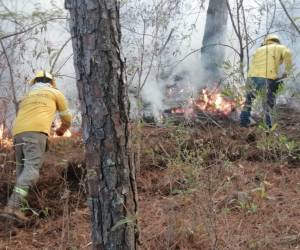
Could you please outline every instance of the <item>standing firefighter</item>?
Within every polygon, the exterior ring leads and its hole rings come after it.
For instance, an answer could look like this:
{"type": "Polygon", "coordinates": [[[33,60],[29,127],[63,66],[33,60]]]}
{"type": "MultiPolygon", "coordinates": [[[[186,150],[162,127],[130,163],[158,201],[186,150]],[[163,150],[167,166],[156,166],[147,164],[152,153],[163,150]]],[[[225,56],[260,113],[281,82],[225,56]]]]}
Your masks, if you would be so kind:
{"type": "Polygon", "coordinates": [[[292,67],[292,56],[290,51],[285,45],[281,45],[279,37],[275,35],[268,35],[265,39],[261,47],[256,50],[253,56],[248,75],[246,86],[247,87],[246,100],[240,116],[240,123],[241,127],[248,127],[250,123],[252,101],[256,96],[258,92],[266,93],[263,98],[264,120],[269,129],[272,127],[271,112],[275,103],[275,96],[280,83],[278,80],[279,76],[279,69],[281,65],[285,65],[285,72],[282,77],[283,78],[287,76],[290,72],[292,67]]]}
{"type": "Polygon", "coordinates": [[[60,127],[55,131],[58,136],[62,136],[66,130],[71,126],[71,116],[66,99],[62,93],[56,89],[56,84],[54,78],[50,73],[43,71],[38,71],[30,83],[31,85],[29,92],[23,98],[20,104],[18,113],[14,123],[13,132],[16,157],[16,183],[7,205],[2,213],[3,215],[18,220],[16,221],[26,222],[27,218],[20,210],[22,202],[24,202],[30,188],[37,182],[42,161],[46,148],[48,135],[50,134],[50,128],[55,116],[56,111],[58,111],[62,122],[60,127]]]}

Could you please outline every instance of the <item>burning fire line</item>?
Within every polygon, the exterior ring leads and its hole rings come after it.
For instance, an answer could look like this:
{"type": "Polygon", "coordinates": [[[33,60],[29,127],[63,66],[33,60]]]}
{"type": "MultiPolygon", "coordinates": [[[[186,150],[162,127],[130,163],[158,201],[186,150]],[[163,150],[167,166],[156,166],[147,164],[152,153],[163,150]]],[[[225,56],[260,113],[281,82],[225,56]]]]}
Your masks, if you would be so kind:
{"type": "MultiPolygon", "coordinates": [[[[4,131],[4,125],[2,124],[0,124],[0,143],[1,147],[6,148],[10,148],[13,144],[13,143],[12,139],[8,137],[3,137],[5,136],[4,131]]],[[[50,136],[53,137],[60,137],[55,134],[55,130],[60,127],[60,122],[56,120],[55,121],[53,124],[54,124],[51,128],[51,132],[50,136]]],[[[69,130],[68,130],[64,133],[63,137],[71,137],[72,135],[71,131],[69,130]]]]}
{"type": "Polygon", "coordinates": [[[1,124],[0,127],[0,142],[1,148],[10,148],[13,144],[13,142],[11,138],[5,137],[3,136],[5,136],[4,129],[4,124],[1,124]]]}
{"type": "Polygon", "coordinates": [[[4,124],[1,124],[0,127],[0,139],[4,138],[3,137],[4,131],[4,124]]]}
{"type": "Polygon", "coordinates": [[[183,114],[187,116],[195,116],[197,113],[197,111],[207,112],[208,113],[212,113],[223,116],[227,116],[231,114],[230,113],[234,111],[238,105],[236,101],[229,98],[223,97],[221,91],[217,89],[210,91],[206,88],[205,87],[202,91],[201,95],[195,98],[191,98],[186,106],[186,107],[172,109],[171,113],[176,114],[183,114]]]}

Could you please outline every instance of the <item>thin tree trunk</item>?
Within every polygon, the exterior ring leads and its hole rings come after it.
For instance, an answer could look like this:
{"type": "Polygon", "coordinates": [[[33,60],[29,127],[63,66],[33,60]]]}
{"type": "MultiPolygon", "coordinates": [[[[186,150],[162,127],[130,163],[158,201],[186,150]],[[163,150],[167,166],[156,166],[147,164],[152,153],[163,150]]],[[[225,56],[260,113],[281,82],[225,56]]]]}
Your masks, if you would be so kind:
{"type": "Polygon", "coordinates": [[[226,0],[210,0],[207,12],[206,22],[201,52],[201,64],[203,69],[204,79],[205,83],[211,84],[211,83],[220,81],[221,75],[221,71],[220,69],[224,60],[225,51],[223,47],[218,45],[224,43],[224,39],[226,32],[227,23],[228,17],[228,10],[226,7],[226,0]],[[216,44],[216,46],[209,46],[212,44],[216,44]]]}
{"type": "Polygon", "coordinates": [[[246,20],[245,10],[244,6],[244,2],[242,0],[241,3],[241,8],[242,12],[243,22],[244,29],[246,42],[245,47],[246,51],[247,67],[247,72],[248,72],[250,64],[249,45],[248,40],[250,40],[250,35],[249,37],[248,30],[246,20]]]}
{"type": "Polygon", "coordinates": [[[84,140],[86,147],[86,162],[88,169],[87,174],[89,189],[89,201],[91,212],[92,236],[93,248],[101,250],[132,250],[137,249],[137,198],[134,166],[130,154],[130,136],[128,126],[128,118],[129,106],[124,71],[124,65],[120,53],[120,40],[121,36],[119,20],[119,5],[117,0],[65,0],[65,6],[70,12],[71,18],[70,22],[74,54],[74,60],[77,78],[77,83],[82,110],[84,140]]]}
{"type": "Polygon", "coordinates": [[[241,23],[240,12],[242,4],[241,0],[236,0],[236,18],[237,34],[239,34],[239,39],[240,55],[240,71],[243,75],[244,53],[244,49],[242,36],[241,23]]]}
{"type": "MultiPolygon", "coordinates": [[[[230,18],[232,26],[237,37],[239,45],[239,49],[240,73],[243,79],[244,79],[244,72],[243,68],[244,60],[244,52],[243,35],[241,31],[240,9],[242,8],[243,0],[236,0],[236,4],[237,12],[236,22],[235,23],[234,18],[229,1],[230,0],[225,0],[226,2],[226,4],[230,18]]],[[[248,45],[249,44],[245,45],[248,46],[248,45]]]]}
{"type": "Polygon", "coordinates": [[[7,54],[6,49],[4,45],[2,40],[0,40],[1,47],[3,51],[4,55],[6,59],[9,71],[10,79],[10,84],[12,93],[14,108],[15,106],[15,111],[16,115],[18,111],[18,105],[16,91],[14,79],[13,75],[13,71],[12,66],[10,62],[9,58],[7,54]]]}

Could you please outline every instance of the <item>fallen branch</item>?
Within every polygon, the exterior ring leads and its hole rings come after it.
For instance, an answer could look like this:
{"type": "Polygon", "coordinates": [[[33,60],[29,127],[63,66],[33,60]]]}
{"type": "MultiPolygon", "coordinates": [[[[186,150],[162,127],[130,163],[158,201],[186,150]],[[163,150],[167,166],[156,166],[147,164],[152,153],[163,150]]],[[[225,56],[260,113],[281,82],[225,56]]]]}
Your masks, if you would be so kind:
{"type": "Polygon", "coordinates": [[[159,146],[162,150],[167,156],[168,157],[170,158],[171,156],[170,155],[165,149],[161,143],[158,143],[159,146]]]}

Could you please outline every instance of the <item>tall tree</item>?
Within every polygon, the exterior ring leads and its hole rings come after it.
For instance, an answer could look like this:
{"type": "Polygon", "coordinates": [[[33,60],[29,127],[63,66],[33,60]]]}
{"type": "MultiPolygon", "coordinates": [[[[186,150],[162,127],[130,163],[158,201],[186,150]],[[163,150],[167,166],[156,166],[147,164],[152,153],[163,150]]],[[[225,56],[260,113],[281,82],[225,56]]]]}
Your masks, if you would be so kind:
{"type": "Polygon", "coordinates": [[[201,55],[201,64],[203,71],[204,82],[208,84],[219,81],[221,77],[221,72],[220,67],[224,59],[225,51],[224,46],[224,39],[226,32],[227,23],[228,17],[228,10],[226,4],[226,0],[210,0],[209,3],[207,13],[206,22],[202,44],[201,55]]]}
{"type": "Polygon", "coordinates": [[[94,249],[110,250],[119,249],[132,250],[137,248],[136,214],[137,210],[136,188],[134,168],[130,155],[130,138],[128,126],[128,115],[129,109],[127,91],[124,72],[124,64],[121,58],[120,47],[121,34],[119,20],[119,2],[115,0],[65,0],[65,6],[70,12],[71,19],[70,23],[72,38],[78,90],[81,102],[85,145],[90,207],[91,211],[92,237],[94,249]]]}

